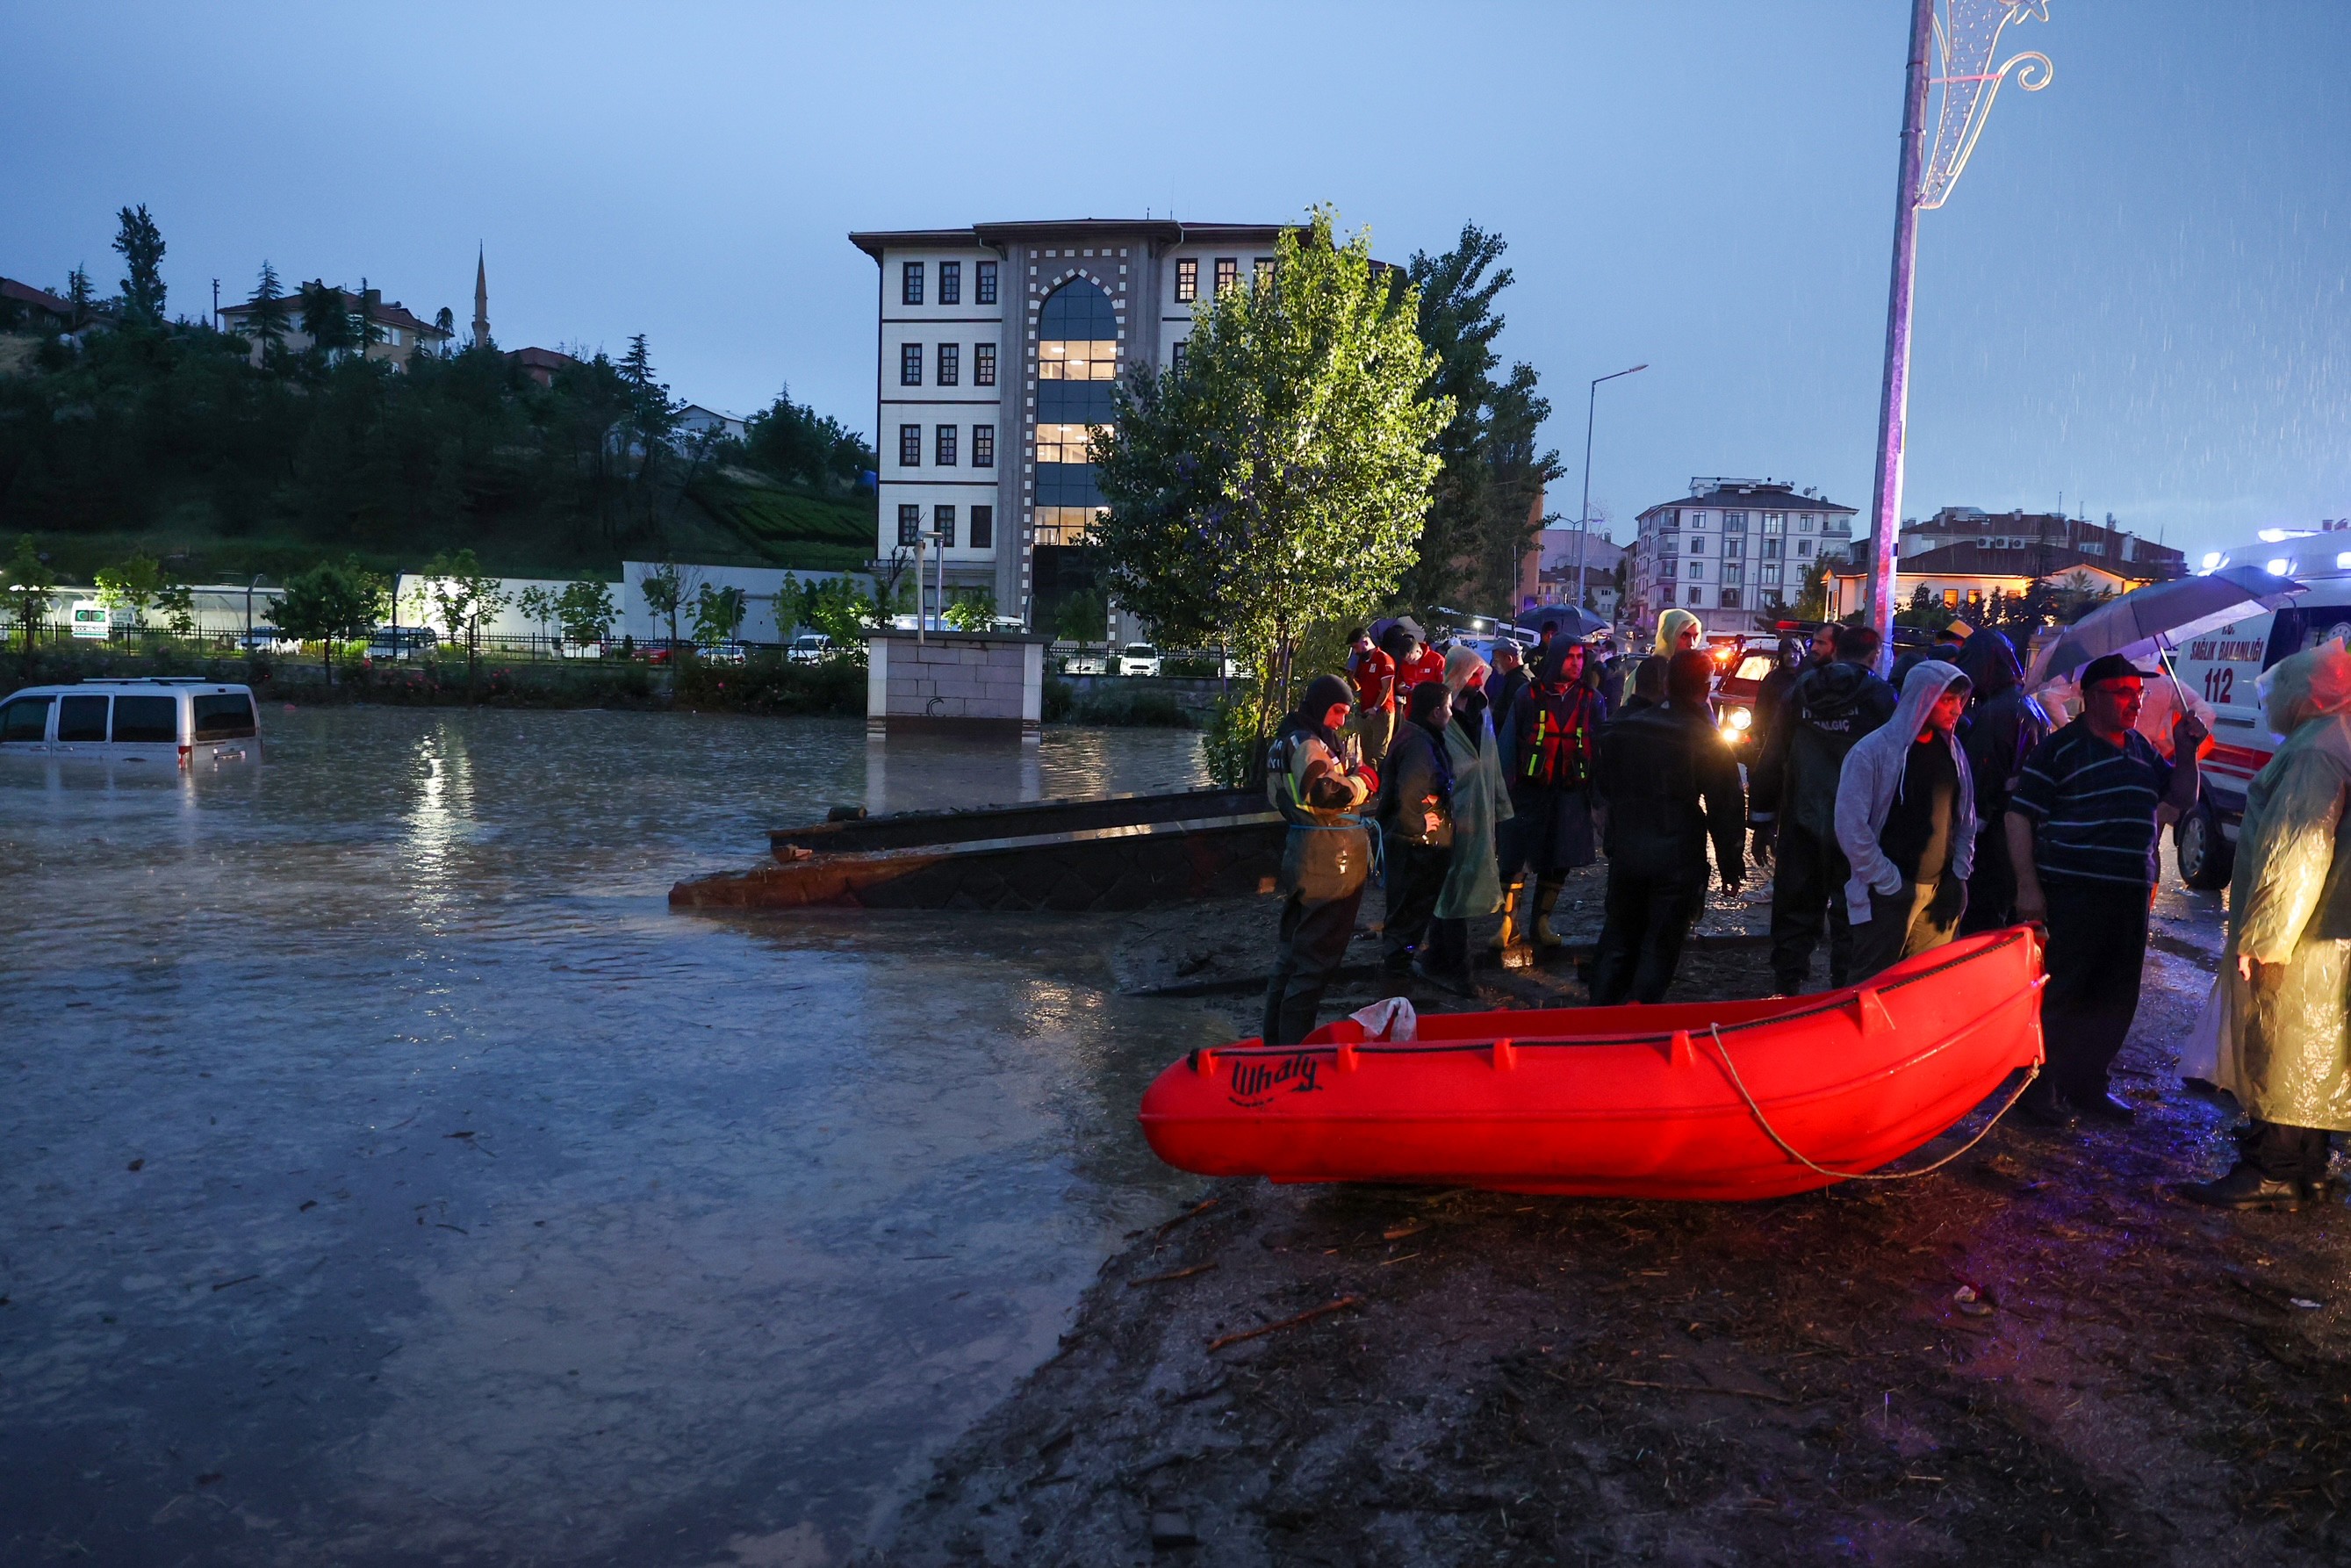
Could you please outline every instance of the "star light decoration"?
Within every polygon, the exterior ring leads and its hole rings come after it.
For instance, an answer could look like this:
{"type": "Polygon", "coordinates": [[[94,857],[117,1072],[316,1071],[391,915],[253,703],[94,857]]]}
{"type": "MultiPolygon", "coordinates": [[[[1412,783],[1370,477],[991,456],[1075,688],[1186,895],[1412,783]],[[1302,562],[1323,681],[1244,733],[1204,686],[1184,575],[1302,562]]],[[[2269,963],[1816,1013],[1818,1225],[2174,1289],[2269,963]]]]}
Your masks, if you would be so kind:
{"type": "Polygon", "coordinates": [[[2047,0],[1943,0],[1935,17],[1931,87],[1938,96],[1934,141],[1922,170],[1916,205],[1923,211],[1940,207],[1959,181],[1986,122],[2001,84],[2012,74],[2021,91],[2040,91],[2053,78],[2053,63],[2040,51],[2022,51],[1993,66],[2001,34],[2011,24],[2027,20],[2048,21],[2047,0]]]}

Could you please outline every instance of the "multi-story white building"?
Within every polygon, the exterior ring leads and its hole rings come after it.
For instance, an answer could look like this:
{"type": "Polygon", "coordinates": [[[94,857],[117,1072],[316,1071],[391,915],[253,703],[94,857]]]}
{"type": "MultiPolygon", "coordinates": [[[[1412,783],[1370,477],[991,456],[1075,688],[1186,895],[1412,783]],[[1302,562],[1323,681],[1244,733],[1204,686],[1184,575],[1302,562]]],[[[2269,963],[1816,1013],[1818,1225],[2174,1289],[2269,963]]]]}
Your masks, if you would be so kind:
{"type": "Polygon", "coordinates": [[[1196,301],[1270,268],[1280,226],[1091,219],[977,225],[969,228],[858,233],[849,238],[878,263],[876,437],[880,464],[877,562],[883,567],[924,533],[943,538],[948,588],[990,588],[999,612],[1048,631],[1058,601],[1093,586],[1078,540],[1103,501],[1089,458],[1092,432],[1111,423],[1111,383],[1131,365],[1168,366],[1179,361],[1196,301]]]}
{"type": "Polygon", "coordinates": [[[1693,476],[1687,496],[1640,512],[1627,584],[1629,618],[1638,626],[1652,627],[1662,610],[1676,606],[1699,612],[1710,632],[1761,630],[1771,606],[1793,602],[1820,558],[1842,558],[1849,549],[1855,508],[1832,503],[1809,487],[1800,492],[1782,481],[1693,476]]]}

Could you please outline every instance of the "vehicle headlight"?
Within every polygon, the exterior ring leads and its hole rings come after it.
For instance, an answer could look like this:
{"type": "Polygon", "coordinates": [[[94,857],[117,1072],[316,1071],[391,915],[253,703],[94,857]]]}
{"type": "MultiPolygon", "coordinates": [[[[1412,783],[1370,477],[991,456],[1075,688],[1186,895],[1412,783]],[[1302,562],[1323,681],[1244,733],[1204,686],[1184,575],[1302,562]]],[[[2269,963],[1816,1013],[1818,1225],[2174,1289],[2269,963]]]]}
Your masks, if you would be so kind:
{"type": "Polygon", "coordinates": [[[1752,720],[1751,711],[1744,708],[1737,708],[1729,711],[1727,716],[1727,721],[1731,727],[1743,731],[1750,727],[1752,720]]]}

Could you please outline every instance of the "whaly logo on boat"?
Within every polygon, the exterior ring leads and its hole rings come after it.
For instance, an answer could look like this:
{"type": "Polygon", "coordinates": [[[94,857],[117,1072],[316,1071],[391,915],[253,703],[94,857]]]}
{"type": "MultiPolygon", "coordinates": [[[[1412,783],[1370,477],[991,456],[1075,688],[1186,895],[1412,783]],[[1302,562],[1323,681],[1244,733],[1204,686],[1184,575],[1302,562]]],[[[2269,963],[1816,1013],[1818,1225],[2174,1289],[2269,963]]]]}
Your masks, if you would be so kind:
{"type": "Polygon", "coordinates": [[[1229,1097],[1234,1104],[1249,1108],[1263,1106],[1285,1092],[1312,1092],[1318,1089],[1319,1059],[1311,1054],[1300,1053],[1274,1061],[1246,1060],[1233,1062],[1229,1097]]]}

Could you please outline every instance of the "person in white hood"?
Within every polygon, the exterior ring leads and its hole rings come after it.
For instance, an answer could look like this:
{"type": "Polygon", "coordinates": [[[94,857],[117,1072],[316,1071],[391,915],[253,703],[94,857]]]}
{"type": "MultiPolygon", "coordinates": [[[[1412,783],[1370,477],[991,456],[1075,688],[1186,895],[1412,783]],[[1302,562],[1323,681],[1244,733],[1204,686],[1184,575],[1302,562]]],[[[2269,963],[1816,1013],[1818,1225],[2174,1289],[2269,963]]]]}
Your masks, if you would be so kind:
{"type": "Polygon", "coordinates": [[[1950,942],[1964,909],[1977,831],[1972,780],[1965,751],[1953,732],[1966,706],[1970,684],[1956,665],[1927,659],[1908,671],[1892,719],[1854,745],[1841,767],[1834,817],[1837,841],[1853,872],[1844,890],[1854,944],[1852,979],[1860,980],[1904,958],[1950,942]]]}

